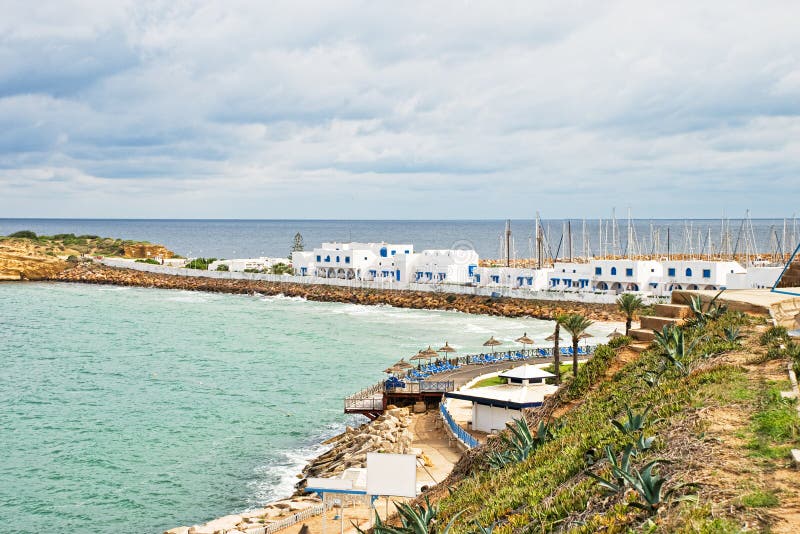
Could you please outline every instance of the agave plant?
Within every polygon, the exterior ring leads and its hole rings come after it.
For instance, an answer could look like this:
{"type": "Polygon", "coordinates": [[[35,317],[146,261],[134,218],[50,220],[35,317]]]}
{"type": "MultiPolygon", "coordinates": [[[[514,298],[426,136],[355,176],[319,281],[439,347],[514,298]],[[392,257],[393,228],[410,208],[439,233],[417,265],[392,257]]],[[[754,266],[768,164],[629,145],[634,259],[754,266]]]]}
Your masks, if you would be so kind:
{"type": "Polygon", "coordinates": [[[697,324],[705,324],[709,321],[717,319],[727,311],[727,305],[717,302],[718,298],[724,291],[724,289],[718,292],[711,300],[706,307],[704,307],[701,296],[692,296],[689,301],[689,305],[694,315],[694,319],[697,324]]]}
{"type": "Polygon", "coordinates": [[[655,460],[645,465],[641,470],[632,469],[629,473],[622,473],[626,481],[644,502],[642,503],[634,502],[628,503],[634,507],[639,508],[654,514],[663,505],[683,501],[697,501],[697,494],[690,494],[676,495],[678,491],[691,487],[698,487],[697,483],[679,484],[664,492],[664,485],[667,480],[653,471],[663,461],[655,460]]]}
{"type": "MultiPolygon", "coordinates": [[[[428,497],[425,497],[425,504],[413,506],[405,503],[394,503],[401,521],[401,526],[390,525],[381,520],[376,511],[372,533],[377,534],[449,534],[455,521],[463,511],[453,516],[443,530],[439,530],[437,522],[438,507],[430,504],[428,497]]],[[[367,533],[354,524],[357,531],[361,534],[367,533]]]]}
{"type": "Polygon", "coordinates": [[[674,367],[683,374],[688,374],[688,370],[687,366],[688,360],[695,350],[697,346],[704,338],[699,336],[692,341],[687,343],[683,329],[670,325],[663,327],[662,332],[656,332],[654,341],[662,350],[662,354],[668,363],[674,367]]]}
{"type": "Polygon", "coordinates": [[[611,423],[622,433],[626,435],[634,434],[643,430],[646,423],[648,415],[652,407],[648,407],[642,413],[633,413],[630,407],[626,407],[627,419],[621,422],[616,420],[612,420],[611,423]]]}
{"type": "Polygon", "coordinates": [[[729,343],[735,343],[743,337],[740,332],[740,328],[735,326],[724,327],[721,338],[729,343]]]}
{"type": "Polygon", "coordinates": [[[543,444],[552,439],[556,424],[546,424],[540,421],[537,427],[535,435],[531,433],[531,429],[524,419],[520,418],[507,425],[511,435],[500,434],[500,440],[505,446],[504,450],[490,453],[487,457],[487,461],[492,468],[497,469],[504,467],[512,463],[520,462],[528,458],[531,452],[543,444]]]}
{"type": "Polygon", "coordinates": [[[629,473],[631,466],[631,457],[637,454],[630,443],[623,450],[618,461],[611,446],[605,446],[606,456],[611,466],[611,478],[607,479],[595,474],[589,470],[585,471],[586,475],[596,480],[605,493],[610,494],[618,493],[625,488],[626,480],[622,473],[629,473]]]}
{"type": "Polygon", "coordinates": [[[494,528],[496,524],[497,523],[494,523],[487,527],[482,526],[481,524],[476,521],[473,521],[473,525],[474,524],[476,528],[476,532],[479,534],[492,534],[494,528]]]}

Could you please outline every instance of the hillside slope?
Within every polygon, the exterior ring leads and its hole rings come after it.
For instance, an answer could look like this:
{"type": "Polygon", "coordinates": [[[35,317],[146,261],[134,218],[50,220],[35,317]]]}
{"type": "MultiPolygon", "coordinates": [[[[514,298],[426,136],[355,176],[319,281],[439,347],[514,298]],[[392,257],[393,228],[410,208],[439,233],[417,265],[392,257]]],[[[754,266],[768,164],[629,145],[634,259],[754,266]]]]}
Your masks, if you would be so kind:
{"type": "Polygon", "coordinates": [[[758,320],[729,312],[716,318],[705,318],[674,332],[682,337],[680,347],[665,338],[664,348],[655,345],[608,377],[602,370],[615,369],[614,357],[601,359],[584,370],[591,375],[564,387],[545,409],[531,414],[530,426],[535,429],[540,419],[549,424],[550,435],[541,443],[534,440],[528,457],[518,462],[492,453],[510,449],[499,440],[465,458],[448,481],[429,495],[439,504],[441,525],[457,515],[455,532],[476,532],[493,526],[493,533],[530,532],[800,532],[800,476],[790,466],[789,448],[798,447],[799,421],[794,400],[782,398],[780,392],[788,389],[784,340],[762,347],[758,338],[768,328],[758,320]],[[628,465],[612,472],[611,460],[621,465],[626,445],[632,447],[628,465]],[[610,421],[634,427],[640,416],[641,428],[623,432],[610,421]],[[555,421],[545,414],[560,413],[568,402],[573,406],[555,421]],[[640,491],[658,487],[658,477],[663,477],[660,490],[650,494],[640,491]],[[610,483],[605,489],[597,477],[610,483]]]}

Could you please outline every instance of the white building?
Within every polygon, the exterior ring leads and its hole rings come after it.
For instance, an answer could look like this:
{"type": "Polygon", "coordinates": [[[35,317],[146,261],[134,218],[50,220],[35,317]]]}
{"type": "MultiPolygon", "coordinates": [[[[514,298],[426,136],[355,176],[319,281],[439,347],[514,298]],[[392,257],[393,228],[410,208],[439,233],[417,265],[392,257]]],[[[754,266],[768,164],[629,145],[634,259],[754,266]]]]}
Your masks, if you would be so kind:
{"type": "Polygon", "coordinates": [[[321,247],[309,252],[293,252],[292,261],[296,274],[302,276],[315,276],[325,278],[356,279],[361,280],[400,280],[401,274],[397,269],[396,258],[413,253],[413,244],[365,243],[351,242],[353,243],[323,243],[321,247]]]}
{"type": "Polygon", "coordinates": [[[269,269],[273,266],[279,263],[289,264],[289,260],[285,258],[275,258],[262,257],[258,258],[240,259],[217,260],[208,265],[208,270],[217,271],[219,266],[223,265],[227,266],[229,271],[234,272],[241,272],[250,269],[262,270],[269,269]]]}
{"type": "Polygon", "coordinates": [[[731,275],[746,275],[747,270],[737,262],[729,261],[718,261],[687,260],[683,261],[663,261],[664,270],[663,275],[663,282],[666,287],[666,291],[670,292],[676,289],[698,290],[717,290],[728,287],[728,280],[731,275]]]}
{"type": "Polygon", "coordinates": [[[482,287],[505,287],[520,288],[538,291],[546,289],[549,284],[549,278],[554,269],[543,269],[521,268],[507,267],[480,267],[475,270],[474,277],[475,284],[482,287]]]}
{"type": "Polygon", "coordinates": [[[400,274],[399,281],[406,283],[445,283],[464,284],[471,283],[475,272],[478,267],[479,258],[477,253],[473,250],[424,250],[420,253],[414,253],[396,257],[396,269],[400,274]]]}
{"type": "Polygon", "coordinates": [[[445,398],[470,401],[472,405],[472,429],[488,433],[505,429],[506,424],[521,417],[523,409],[541,406],[546,396],[553,394],[559,388],[554,385],[546,384],[545,380],[555,376],[535,366],[529,365],[525,365],[503,372],[499,376],[507,379],[507,383],[502,385],[460,390],[446,393],[445,398]]]}

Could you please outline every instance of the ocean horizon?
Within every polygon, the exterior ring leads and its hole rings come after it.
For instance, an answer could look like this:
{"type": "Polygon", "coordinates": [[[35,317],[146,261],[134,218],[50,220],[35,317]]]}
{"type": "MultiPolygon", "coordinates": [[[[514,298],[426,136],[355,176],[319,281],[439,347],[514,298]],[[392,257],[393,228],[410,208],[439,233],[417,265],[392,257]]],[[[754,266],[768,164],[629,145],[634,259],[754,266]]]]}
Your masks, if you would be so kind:
{"type": "MultiPolygon", "coordinates": [[[[503,257],[503,237],[506,221],[500,219],[428,220],[251,219],[88,219],[0,218],[0,235],[7,235],[20,230],[29,230],[46,235],[69,233],[141,240],[161,244],[181,255],[224,258],[263,257],[288,257],[296,233],[302,234],[307,251],[324,242],[379,242],[410,243],[417,249],[474,249],[482,259],[503,257]]],[[[702,254],[718,249],[725,234],[728,238],[730,248],[742,251],[748,246],[756,253],[792,252],[800,239],[800,227],[795,219],[725,219],[724,233],[720,217],[699,219],[631,219],[631,232],[636,251],[651,254],[666,253],[668,238],[670,252],[702,254]]],[[[550,255],[566,256],[570,222],[573,254],[578,257],[585,251],[596,254],[600,251],[600,234],[603,233],[604,251],[610,252],[612,241],[617,243],[617,252],[626,253],[628,246],[628,220],[617,218],[617,229],[611,228],[610,220],[605,218],[602,227],[597,219],[543,219],[541,223],[548,241],[550,255]]],[[[535,255],[535,221],[531,219],[511,219],[513,258],[529,258],[535,255]]]]}

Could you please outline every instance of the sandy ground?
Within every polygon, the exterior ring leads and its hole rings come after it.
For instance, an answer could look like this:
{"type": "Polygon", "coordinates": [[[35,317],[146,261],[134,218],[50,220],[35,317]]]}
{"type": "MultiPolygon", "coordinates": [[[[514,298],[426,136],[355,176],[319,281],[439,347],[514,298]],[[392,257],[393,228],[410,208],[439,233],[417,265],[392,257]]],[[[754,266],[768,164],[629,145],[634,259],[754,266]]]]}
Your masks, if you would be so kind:
{"type": "MultiPolygon", "coordinates": [[[[417,467],[417,479],[419,484],[435,484],[445,479],[461,456],[460,451],[448,439],[437,410],[431,410],[426,413],[414,415],[412,430],[414,437],[414,447],[422,449],[433,465],[429,467],[417,467]]],[[[365,530],[371,523],[371,513],[367,505],[360,504],[353,506],[348,505],[342,510],[337,508],[327,513],[324,528],[325,534],[338,533],[357,534],[353,522],[365,530]],[[338,515],[338,519],[333,518],[338,515]]],[[[299,533],[305,524],[311,533],[323,533],[323,516],[317,516],[282,530],[281,533],[292,534],[299,533]]],[[[387,499],[379,499],[375,504],[375,509],[383,519],[386,515],[387,499]]],[[[390,503],[388,507],[390,515],[394,513],[394,506],[390,503]]],[[[402,501],[406,499],[391,498],[391,502],[402,501]]]]}

